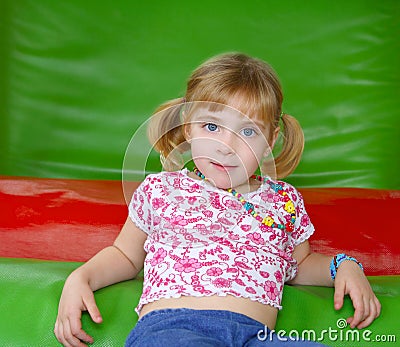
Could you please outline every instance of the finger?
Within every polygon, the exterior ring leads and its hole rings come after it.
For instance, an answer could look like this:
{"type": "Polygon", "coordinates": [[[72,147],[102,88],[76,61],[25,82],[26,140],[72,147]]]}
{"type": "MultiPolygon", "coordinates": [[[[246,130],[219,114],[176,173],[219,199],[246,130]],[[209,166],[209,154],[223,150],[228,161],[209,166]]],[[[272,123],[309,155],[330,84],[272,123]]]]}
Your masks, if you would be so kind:
{"type": "Polygon", "coordinates": [[[343,305],[344,298],[345,292],[345,287],[344,283],[339,281],[340,282],[335,282],[334,302],[334,308],[337,310],[341,309],[343,305]]]}
{"type": "Polygon", "coordinates": [[[82,329],[81,320],[79,319],[74,319],[69,321],[71,332],[74,337],[82,341],[89,343],[93,343],[93,337],[89,335],[82,329]]]}
{"type": "Polygon", "coordinates": [[[372,323],[377,317],[379,317],[381,309],[381,305],[378,299],[377,299],[375,295],[370,301],[370,312],[368,317],[365,317],[367,318],[356,327],[360,329],[361,329],[366,327],[372,323]]]}
{"type": "Polygon", "coordinates": [[[55,324],[54,333],[58,341],[65,347],[71,347],[71,346],[68,341],[64,338],[63,325],[61,321],[57,320],[55,324]]]}
{"type": "Polygon", "coordinates": [[[369,313],[361,323],[357,325],[357,328],[360,329],[364,328],[371,324],[376,317],[376,314],[377,308],[373,299],[371,299],[369,303],[370,307],[369,309],[369,313]]]}
{"type": "Polygon", "coordinates": [[[372,309],[373,311],[372,304],[372,299],[365,297],[364,300],[364,313],[362,318],[362,322],[363,321],[369,317],[371,312],[372,309]]]}
{"type": "Polygon", "coordinates": [[[62,338],[60,341],[61,344],[65,347],[75,347],[69,343],[65,338],[62,338]]]}
{"type": "Polygon", "coordinates": [[[74,335],[71,328],[69,320],[66,320],[63,324],[63,335],[66,342],[72,347],[86,347],[86,345],[80,341],[80,339],[75,336],[74,335]]]}
{"type": "Polygon", "coordinates": [[[63,334],[61,333],[62,329],[62,323],[58,321],[58,319],[57,318],[54,328],[54,334],[56,338],[58,341],[59,342],[65,346],[64,341],[63,334]]]}
{"type": "Polygon", "coordinates": [[[381,304],[377,297],[374,297],[374,301],[376,309],[376,314],[375,318],[378,318],[380,316],[381,310],[381,304]]]}
{"type": "Polygon", "coordinates": [[[61,342],[59,336],[59,324],[58,319],[57,319],[54,326],[53,332],[56,338],[59,342],[61,342]]]}
{"type": "Polygon", "coordinates": [[[102,321],[102,317],[100,312],[96,304],[95,299],[93,293],[92,293],[87,296],[88,297],[83,298],[84,304],[92,320],[96,323],[101,323],[102,321]]]}
{"type": "Polygon", "coordinates": [[[347,323],[350,327],[352,322],[353,321],[354,317],[348,317],[346,320],[347,323]]]}
{"type": "Polygon", "coordinates": [[[350,322],[350,326],[351,328],[355,328],[360,322],[364,320],[365,315],[364,314],[365,310],[364,305],[364,301],[359,297],[354,297],[356,298],[352,298],[354,309],[355,310],[354,313],[352,321],[350,322]]]}
{"type": "Polygon", "coordinates": [[[368,302],[368,303],[366,307],[365,306],[364,318],[357,326],[358,329],[361,329],[371,324],[372,322],[375,318],[376,313],[376,309],[372,299],[368,302]]]}

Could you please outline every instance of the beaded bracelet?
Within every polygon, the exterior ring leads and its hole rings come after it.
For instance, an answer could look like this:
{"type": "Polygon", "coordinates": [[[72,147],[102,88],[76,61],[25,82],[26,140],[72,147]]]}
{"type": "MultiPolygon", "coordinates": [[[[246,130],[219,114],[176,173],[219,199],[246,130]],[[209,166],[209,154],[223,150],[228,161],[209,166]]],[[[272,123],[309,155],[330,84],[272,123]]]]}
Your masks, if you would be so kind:
{"type": "Polygon", "coordinates": [[[343,253],[340,253],[333,257],[333,258],[330,264],[330,272],[332,280],[335,280],[336,275],[339,267],[342,262],[348,260],[356,262],[363,271],[363,265],[353,257],[351,257],[343,253]]]}

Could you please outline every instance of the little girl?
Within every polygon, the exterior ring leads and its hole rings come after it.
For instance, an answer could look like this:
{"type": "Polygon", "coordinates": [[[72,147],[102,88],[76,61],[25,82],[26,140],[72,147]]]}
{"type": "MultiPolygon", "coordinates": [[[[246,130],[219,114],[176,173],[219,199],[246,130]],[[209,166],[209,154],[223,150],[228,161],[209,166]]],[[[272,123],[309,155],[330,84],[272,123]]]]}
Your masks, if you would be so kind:
{"type": "MultiPolygon", "coordinates": [[[[129,216],[114,244],[101,251],[68,277],[62,293],[54,331],[57,338],[64,346],[83,346],[94,341],[81,327],[81,312],[87,310],[94,322],[100,323],[102,318],[95,302],[93,292],[107,285],[134,278],[144,266],[143,291],[137,309],[140,319],[126,341],[126,346],[263,346],[268,343],[286,345],[271,333],[267,342],[259,338],[259,332],[274,328],[281,301],[284,283],[335,287],[334,308],[341,309],[345,295],[350,294],[355,311],[347,320],[351,327],[365,328],[380,314],[380,305],[363,273],[362,266],[357,260],[344,254],[331,257],[311,252],[308,240],[314,231],[300,194],[292,185],[274,179],[286,177],[296,168],[303,150],[303,134],[297,120],[281,111],[283,96],[277,76],[265,62],[240,54],[224,54],[207,61],[194,71],[188,82],[185,96],[162,105],[151,120],[148,133],[151,142],[160,155],[165,171],[147,176],[134,193],[129,206],[129,216]],[[177,157],[189,149],[195,167],[194,171],[179,167],[177,157]],[[281,130],[284,138],[279,156],[273,160],[271,152],[281,130]],[[260,169],[263,176],[254,175],[260,169]]],[[[292,345],[317,345],[309,341],[292,341],[292,345]]]]}

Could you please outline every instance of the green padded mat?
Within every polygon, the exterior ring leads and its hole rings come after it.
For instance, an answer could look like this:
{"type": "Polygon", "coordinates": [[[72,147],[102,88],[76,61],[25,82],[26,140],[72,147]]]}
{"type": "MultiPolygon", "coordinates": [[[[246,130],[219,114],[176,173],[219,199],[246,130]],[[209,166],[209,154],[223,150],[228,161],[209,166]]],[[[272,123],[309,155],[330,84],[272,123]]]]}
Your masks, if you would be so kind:
{"type": "MultiPolygon", "coordinates": [[[[80,263],[55,262],[20,259],[0,258],[0,276],[2,280],[0,288],[0,347],[50,347],[59,345],[53,334],[53,329],[59,298],[65,278],[80,263]]],[[[284,330],[288,333],[295,329],[300,335],[303,330],[313,330],[319,337],[325,329],[324,344],[332,346],[378,346],[377,342],[362,340],[362,332],[366,333],[371,340],[378,336],[386,340],[395,338],[400,339],[398,313],[400,309],[400,276],[369,277],[372,285],[383,306],[381,317],[370,326],[358,334],[361,341],[357,342],[355,334],[347,335],[349,341],[343,341],[350,330],[337,328],[338,320],[348,317],[352,311],[350,300],[346,300],[344,308],[339,312],[333,311],[332,288],[298,286],[285,286],[283,302],[284,309],[280,312],[276,331],[284,330]],[[372,333],[365,332],[368,328],[372,333]],[[331,330],[331,337],[327,334],[331,330]]],[[[96,338],[93,346],[123,346],[126,337],[138,318],[133,310],[138,301],[143,282],[138,279],[117,284],[96,292],[96,300],[103,316],[104,322],[100,325],[91,322],[87,313],[83,317],[83,327],[96,338]]],[[[400,342],[386,342],[381,346],[398,346],[400,342]]]]}

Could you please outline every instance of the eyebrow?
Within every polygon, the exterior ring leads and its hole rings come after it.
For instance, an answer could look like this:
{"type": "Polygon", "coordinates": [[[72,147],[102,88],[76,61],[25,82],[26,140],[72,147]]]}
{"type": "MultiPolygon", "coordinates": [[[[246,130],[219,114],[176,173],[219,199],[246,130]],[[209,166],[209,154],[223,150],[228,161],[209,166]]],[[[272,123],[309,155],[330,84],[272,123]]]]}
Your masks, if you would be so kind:
{"type": "Polygon", "coordinates": [[[207,114],[203,114],[197,117],[194,117],[193,122],[215,122],[220,124],[222,123],[222,119],[221,118],[214,115],[207,114]]]}
{"type": "MultiPolygon", "coordinates": [[[[210,114],[204,114],[206,115],[202,115],[192,121],[195,123],[200,122],[214,122],[218,124],[223,125],[223,119],[220,117],[210,114]]],[[[254,120],[247,118],[243,121],[243,125],[246,126],[253,126],[255,125],[262,130],[265,130],[266,128],[263,123],[257,120],[254,120]]]]}

